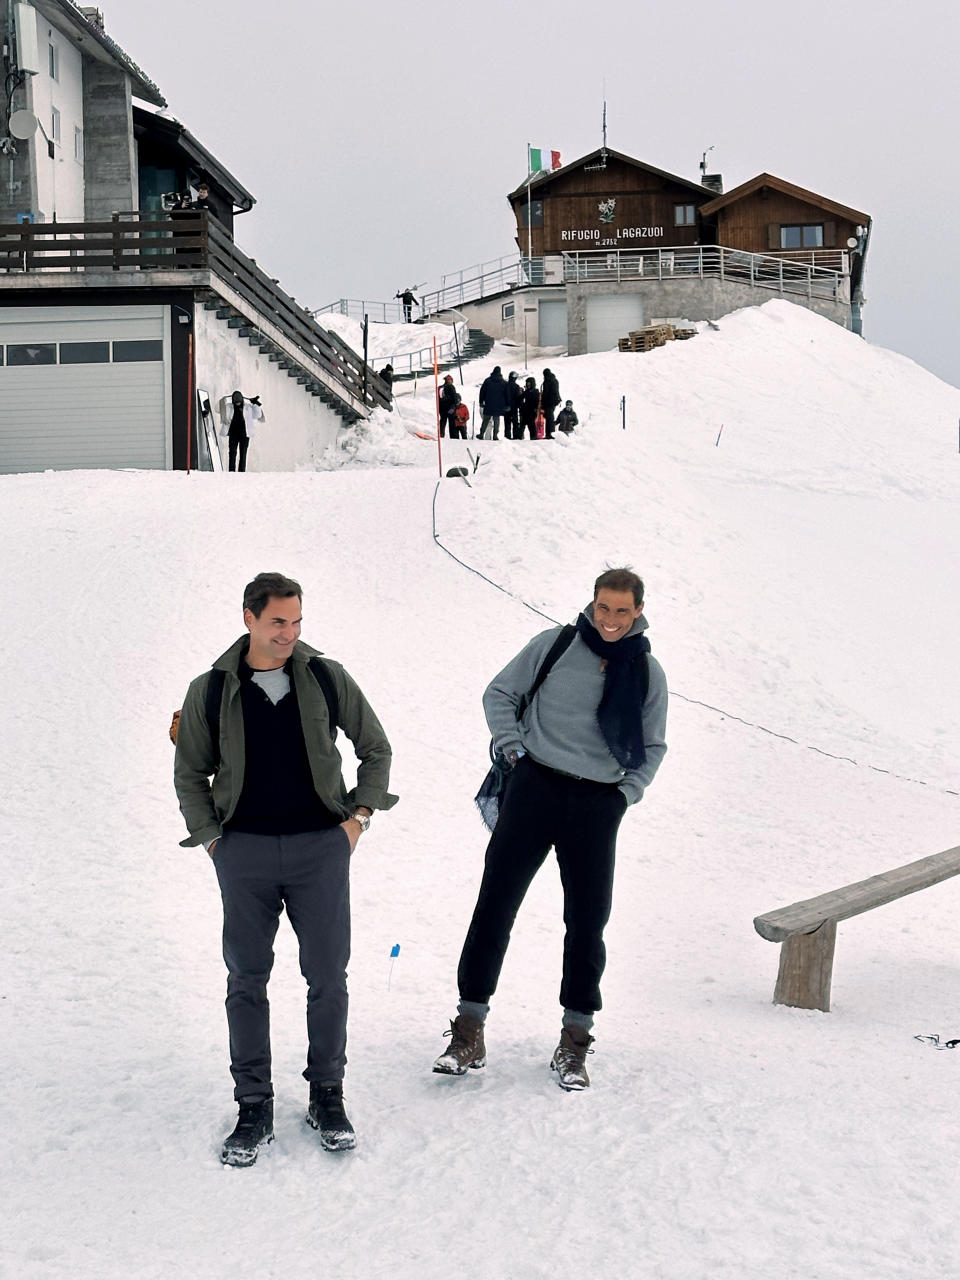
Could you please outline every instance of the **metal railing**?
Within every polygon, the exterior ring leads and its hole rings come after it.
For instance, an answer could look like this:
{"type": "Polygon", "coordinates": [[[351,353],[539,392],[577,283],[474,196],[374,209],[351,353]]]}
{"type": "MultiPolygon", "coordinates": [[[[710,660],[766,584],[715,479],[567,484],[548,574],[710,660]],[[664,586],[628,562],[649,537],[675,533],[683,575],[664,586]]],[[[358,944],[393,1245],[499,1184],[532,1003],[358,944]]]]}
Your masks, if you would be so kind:
{"type": "Polygon", "coordinates": [[[844,299],[848,278],[843,273],[778,255],[754,254],[721,246],[680,247],[617,251],[592,250],[567,252],[562,255],[562,283],[654,281],[706,278],[752,285],[785,294],[804,295],[811,298],[844,299]]]}
{"type": "Polygon", "coordinates": [[[712,278],[749,283],[780,292],[835,299],[844,298],[849,268],[848,255],[842,250],[779,250],[761,255],[719,246],[679,246],[675,247],[626,250],[584,250],[530,258],[520,255],[499,259],[443,277],[442,288],[421,294],[423,316],[440,313],[445,309],[505,293],[524,286],[553,286],[592,280],[619,281],[643,279],[712,278]]]}
{"type": "Polygon", "coordinates": [[[439,289],[420,294],[423,316],[435,315],[468,302],[473,302],[529,284],[538,282],[529,277],[524,268],[525,261],[518,254],[507,258],[491,260],[491,264],[480,264],[476,267],[442,277],[444,282],[439,289]]]}
{"type": "Polygon", "coordinates": [[[400,323],[404,320],[401,302],[352,299],[340,299],[313,310],[312,314],[316,316],[340,314],[362,322],[366,315],[371,322],[384,323],[400,323]]]}
{"type": "MultiPolygon", "coordinates": [[[[411,373],[416,370],[429,369],[433,367],[434,350],[432,344],[413,352],[400,353],[387,357],[378,357],[378,362],[382,369],[384,362],[392,363],[395,376],[404,373],[411,373]]],[[[469,324],[464,321],[457,321],[452,327],[455,335],[445,342],[437,344],[436,352],[439,365],[454,359],[458,353],[462,353],[469,334],[469,324]]]]}
{"type": "MultiPolygon", "coordinates": [[[[311,313],[278,287],[278,283],[238,249],[232,239],[206,211],[185,211],[173,220],[157,212],[130,212],[113,215],[112,219],[86,223],[0,224],[0,272],[136,272],[199,271],[207,271],[225,284],[288,341],[330,377],[334,394],[337,385],[366,407],[391,407],[390,389],[348,344],[316,323],[311,313]]],[[[354,404],[343,400],[348,411],[355,412],[354,404]]]]}

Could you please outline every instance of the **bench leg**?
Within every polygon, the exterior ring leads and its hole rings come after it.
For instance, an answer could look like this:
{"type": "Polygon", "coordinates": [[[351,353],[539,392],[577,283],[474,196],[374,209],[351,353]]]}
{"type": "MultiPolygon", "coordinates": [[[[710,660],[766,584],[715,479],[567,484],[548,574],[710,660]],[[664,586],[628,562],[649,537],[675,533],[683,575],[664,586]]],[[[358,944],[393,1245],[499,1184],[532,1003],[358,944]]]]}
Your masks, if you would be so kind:
{"type": "Polygon", "coordinates": [[[826,920],[815,933],[794,935],[782,942],[778,976],[774,996],[774,1003],[808,1009],[816,1009],[826,1012],[830,1010],[832,972],[837,926],[836,920],[826,920]]]}

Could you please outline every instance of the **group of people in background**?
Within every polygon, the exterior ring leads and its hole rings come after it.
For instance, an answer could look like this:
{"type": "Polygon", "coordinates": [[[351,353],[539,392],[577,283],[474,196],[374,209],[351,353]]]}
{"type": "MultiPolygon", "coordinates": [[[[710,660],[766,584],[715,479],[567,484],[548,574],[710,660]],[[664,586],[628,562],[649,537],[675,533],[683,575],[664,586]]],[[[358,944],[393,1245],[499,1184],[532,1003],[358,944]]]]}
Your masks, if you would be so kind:
{"type": "Polygon", "coordinates": [[[499,439],[500,420],[503,419],[505,439],[520,440],[527,431],[530,439],[541,438],[552,439],[557,428],[568,435],[577,426],[578,420],[571,401],[567,401],[563,410],[557,415],[561,399],[558,380],[551,370],[545,369],[540,387],[533,376],[528,376],[521,388],[518,374],[512,371],[505,380],[500,366],[496,366],[480,387],[479,404],[482,417],[479,435],[481,439],[489,439],[488,428],[492,433],[492,439],[499,439]]]}

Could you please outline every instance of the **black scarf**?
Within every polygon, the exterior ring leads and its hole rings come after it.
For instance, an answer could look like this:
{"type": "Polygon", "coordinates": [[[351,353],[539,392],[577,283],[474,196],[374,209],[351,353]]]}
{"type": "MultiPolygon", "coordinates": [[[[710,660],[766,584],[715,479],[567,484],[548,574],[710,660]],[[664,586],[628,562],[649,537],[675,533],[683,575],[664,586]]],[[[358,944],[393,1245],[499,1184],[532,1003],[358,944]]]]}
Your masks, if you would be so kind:
{"type": "Polygon", "coordinates": [[[579,636],[595,654],[605,661],[604,691],[597,712],[597,721],[604,739],[610,751],[625,770],[637,769],[646,759],[642,719],[642,710],[648,687],[648,669],[646,656],[651,650],[645,634],[629,635],[611,643],[604,639],[587,616],[581,612],[576,625],[579,636]]]}

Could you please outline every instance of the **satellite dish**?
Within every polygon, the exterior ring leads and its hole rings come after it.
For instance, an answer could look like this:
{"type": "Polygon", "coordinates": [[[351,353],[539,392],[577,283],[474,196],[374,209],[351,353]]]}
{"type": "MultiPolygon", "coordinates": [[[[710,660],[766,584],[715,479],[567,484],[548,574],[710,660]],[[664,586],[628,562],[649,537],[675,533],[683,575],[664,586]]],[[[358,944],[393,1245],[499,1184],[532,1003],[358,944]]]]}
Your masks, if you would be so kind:
{"type": "Polygon", "coordinates": [[[38,120],[34,113],[26,109],[19,109],[11,114],[9,121],[9,131],[12,136],[20,140],[28,140],[34,135],[38,126],[38,120]]]}
{"type": "Polygon", "coordinates": [[[846,243],[848,248],[853,249],[857,247],[859,241],[854,237],[850,237],[846,243]]]}

